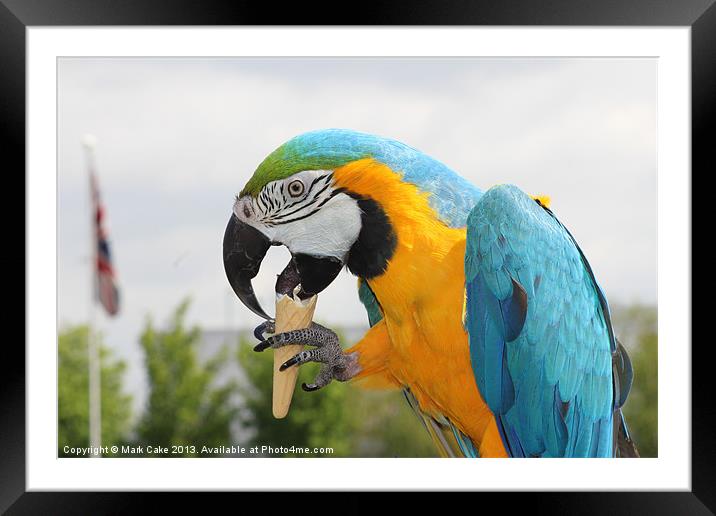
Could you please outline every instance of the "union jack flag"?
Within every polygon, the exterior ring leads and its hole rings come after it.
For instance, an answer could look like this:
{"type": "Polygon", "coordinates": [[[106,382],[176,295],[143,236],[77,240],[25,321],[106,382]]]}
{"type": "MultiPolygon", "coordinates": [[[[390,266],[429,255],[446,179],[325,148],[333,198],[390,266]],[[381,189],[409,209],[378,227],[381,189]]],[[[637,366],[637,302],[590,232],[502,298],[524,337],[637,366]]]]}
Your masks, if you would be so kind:
{"type": "Polygon", "coordinates": [[[90,177],[94,218],[94,228],[96,248],[96,261],[95,292],[98,299],[109,315],[117,315],[119,308],[119,292],[112,263],[109,243],[104,225],[105,217],[105,211],[100,197],[97,179],[93,170],[90,170],[90,177]]]}

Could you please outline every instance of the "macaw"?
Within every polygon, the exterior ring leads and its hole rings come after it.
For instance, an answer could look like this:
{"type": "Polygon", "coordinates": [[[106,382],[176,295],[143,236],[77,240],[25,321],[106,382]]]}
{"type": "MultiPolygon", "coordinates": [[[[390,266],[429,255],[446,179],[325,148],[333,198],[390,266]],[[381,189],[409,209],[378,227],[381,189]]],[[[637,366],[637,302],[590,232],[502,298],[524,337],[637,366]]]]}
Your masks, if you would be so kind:
{"type": "Polygon", "coordinates": [[[607,300],[576,240],[551,211],[545,198],[531,197],[513,185],[499,185],[483,191],[440,162],[398,141],[341,128],[307,132],[288,141],[266,157],[235,199],[223,243],[224,269],[236,295],[246,306],[266,320],[256,329],[257,351],[292,344],[312,345],[282,365],[282,369],[313,361],[323,364],[313,383],[301,385],[305,391],[318,390],[333,381],[362,380],[372,387],[401,388],[443,456],[492,457],[597,457],[638,456],[621,411],[632,383],[632,367],[626,352],[614,335],[607,300]],[[276,290],[306,299],[324,290],[344,267],[358,278],[358,296],[367,310],[370,328],[353,347],[343,350],[334,332],[314,322],[308,329],[265,336],[274,332],[273,320],[262,309],[250,284],[271,245],[285,245],[292,258],[277,280],[276,290]]]}

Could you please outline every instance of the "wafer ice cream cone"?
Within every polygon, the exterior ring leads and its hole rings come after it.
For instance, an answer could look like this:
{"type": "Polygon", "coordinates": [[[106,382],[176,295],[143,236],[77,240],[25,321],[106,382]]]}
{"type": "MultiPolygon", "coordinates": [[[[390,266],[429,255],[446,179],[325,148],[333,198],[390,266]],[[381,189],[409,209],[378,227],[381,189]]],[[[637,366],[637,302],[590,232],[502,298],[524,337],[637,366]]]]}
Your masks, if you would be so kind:
{"type": "MultiPolygon", "coordinates": [[[[295,355],[303,350],[304,345],[287,345],[274,350],[273,391],[272,409],[274,417],[278,419],[283,418],[287,415],[295,388],[299,367],[294,366],[282,371],[278,371],[281,365],[295,355]]],[[[317,296],[313,296],[303,301],[285,294],[280,294],[277,298],[276,305],[275,330],[276,334],[297,329],[307,328],[311,323],[316,304],[317,296]]]]}

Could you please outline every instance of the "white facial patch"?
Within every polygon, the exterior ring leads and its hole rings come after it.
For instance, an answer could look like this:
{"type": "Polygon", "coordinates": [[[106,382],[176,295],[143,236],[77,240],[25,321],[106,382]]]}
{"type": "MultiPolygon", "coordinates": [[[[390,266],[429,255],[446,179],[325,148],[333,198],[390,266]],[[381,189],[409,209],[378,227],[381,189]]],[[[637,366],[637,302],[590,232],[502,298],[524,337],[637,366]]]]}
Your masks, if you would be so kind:
{"type": "Polygon", "coordinates": [[[237,199],[233,211],[239,219],[253,226],[267,236],[270,240],[287,246],[293,254],[304,253],[314,256],[331,257],[344,261],[348,252],[357,239],[361,229],[361,211],[356,200],[333,186],[332,171],[319,170],[299,172],[286,179],[272,182],[266,185],[256,197],[247,196],[237,199]]]}
{"type": "Polygon", "coordinates": [[[357,239],[361,229],[361,212],[355,199],[343,193],[338,193],[327,204],[314,214],[304,219],[282,225],[277,228],[275,234],[275,240],[281,242],[288,247],[292,253],[302,253],[318,256],[335,257],[343,262],[351,247],[357,239]]]}

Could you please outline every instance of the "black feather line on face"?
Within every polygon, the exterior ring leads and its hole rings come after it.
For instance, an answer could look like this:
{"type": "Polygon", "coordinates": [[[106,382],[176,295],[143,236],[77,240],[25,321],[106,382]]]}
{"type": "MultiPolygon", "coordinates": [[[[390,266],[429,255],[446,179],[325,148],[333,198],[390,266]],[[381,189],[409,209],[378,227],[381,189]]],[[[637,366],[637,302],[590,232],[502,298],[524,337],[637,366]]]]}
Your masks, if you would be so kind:
{"type": "MultiPolygon", "coordinates": [[[[305,199],[300,199],[289,203],[284,206],[283,205],[283,210],[286,210],[291,208],[305,201],[303,200],[305,199]]],[[[288,201],[288,199],[285,200],[288,201]]]]}
{"type": "Polygon", "coordinates": [[[263,205],[262,199],[262,195],[261,194],[256,198],[255,202],[257,207],[258,208],[263,212],[265,209],[263,205]]]}
{"type": "Polygon", "coordinates": [[[304,204],[298,207],[294,210],[274,216],[269,219],[273,222],[282,223],[284,222],[278,222],[285,218],[311,206],[317,202],[318,198],[314,197],[311,201],[304,204]]]}
{"type": "MultiPolygon", "coordinates": [[[[301,198],[294,200],[288,204],[282,207],[283,210],[288,210],[294,206],[306,201],[315,183],[319,178],[318,178],[312,182],[305,194],[301,196],[301,198]]],[[[284,203],[288,201],[284,193],[283,199],[284,203]]],[[[281,214],[278,216],[284,216],[287,214],[281,214]]],[[[283,183],[282,185],[282,192],[283,190],[283,183]]]]}
{"type": "Polygon", "coordinates": [[[338,188],[338,189],[333,190],[329,196],[320,203],[317,207],[320,208],[322,207],[334,197],[339,194],[341,193],[345,193],[346,189],[342,188],[338,188]]]}
{"type": "Polygon", "coordinates": [[[313,180],[309,186],[308,191],[310,193],[316,183],[322,179],[323,179],[324,176],[318,176],[313,180]]]}
{"type": "MultiPolygon", "coordinates": [[[[320,207],[318,207],[306,214],[296,218],[288,220],[275,221],[275,219],[270,223],[273,225],[280,225],[289,223],[304,219],[316,213],[320,210],[320,207]]],[[[301,209],[297,210],[295,211],[301,211],[299,210],[301,209]]]]}
{"type": "Polygon", "coordinates": [[[329,188],[330,184],[326,184],[322,189],[315,193],[316,194],[312,197],[315,199],[319,197],[325,190],[329,188]]]}
{"type": "MultiPolygon", "coordinates": [[[[283,213],[279,213],[268,218],[263,222],[268,223],[281,223],[290,222],[293,220],[301,220],[299,219],[292,219],[291,221],[277,222],[297,213],[304,209],[313,205],[319,200],[319,196],[330,186],[330,182],[326,182],[326,184],[309,199],[309,196],[320,180],[325,178],[332,177],[332,173],[327,175],[315,178],[310,185],[307,191],[302,197],[282,207],[278,206],[279,209],[283,211],[283,213]],[[295,210],[287,211],[295,206],[298,206],[295,210]]],[[[282,193],[284,190],[284,185],[282,182],[281,187],[282,193]]],[[[319,207],[325,205],[323,201],[319,207]]],[[[333,194],[327,198],[332,198],[333,194]]]]}
{"type": "Polygon", "coordinates": [[[324,199],[317,205],[315,210],[304,216],[286,221],[280,220],[285,217],[301,211],[303,209],[313,205],[319,198],[318,196],[325,188],[310,200],[310,202],[289,213],[279,215],[270,219],[270,221],[276,224],[282,224],[299,220],[313,214],[320,209],[334,197],[339,194],[345,192],[345,189],[339,188],[332,191],[329,196],[324,199]]]}
{"type": "Polygon", "coordinates": [[[275,210],[276,206],[273,201],[274,201],[275,194],[276,190],[276,185],[271,186],[271,195],[266,196],[268,197],[269,204],[271,207],[271,211],[275,210]]]}

